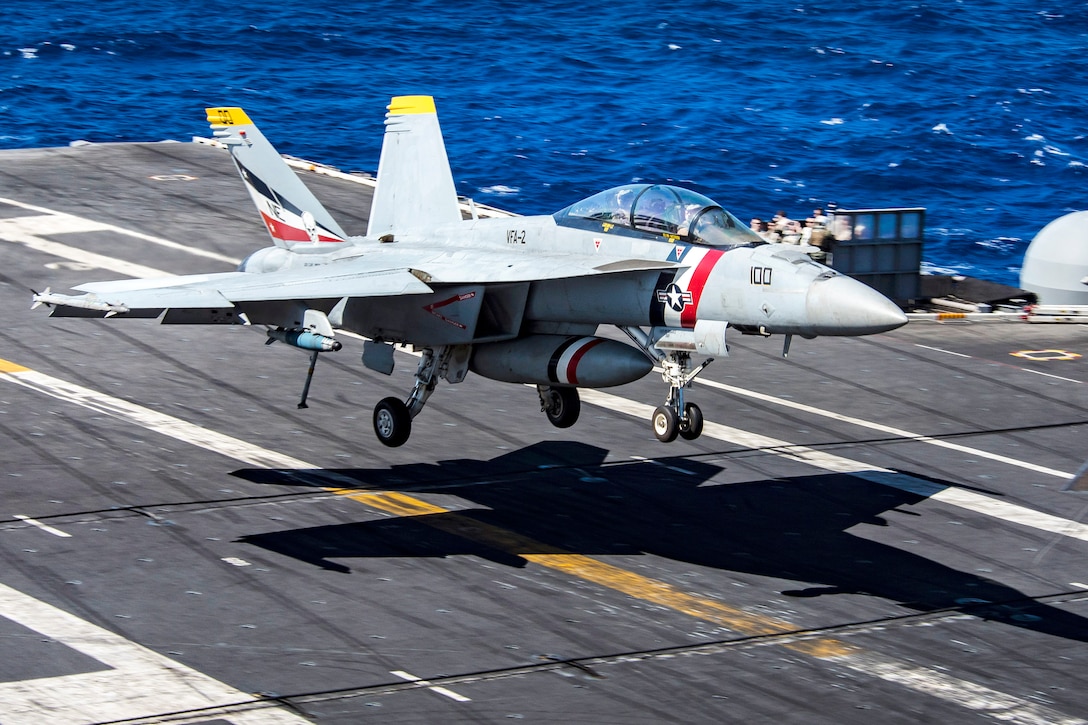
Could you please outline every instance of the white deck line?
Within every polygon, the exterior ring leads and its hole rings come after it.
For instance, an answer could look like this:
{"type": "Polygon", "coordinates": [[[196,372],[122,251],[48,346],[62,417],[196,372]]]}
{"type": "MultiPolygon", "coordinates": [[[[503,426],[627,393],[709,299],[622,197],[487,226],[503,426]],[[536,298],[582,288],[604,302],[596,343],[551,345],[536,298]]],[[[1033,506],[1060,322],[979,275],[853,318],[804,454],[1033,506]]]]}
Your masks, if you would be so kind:
{"type": "MultiPolygon", "coordinates": [[[[829,659],[864,676],[876,677],[1016,725],[1088,725],[1088,721],[1066,715],[1053,709],[933,669],[908,663],[875,652],[857,652],[829,659]]],[[[317,469],[311,464],[202,427],[32,370],[0,374],[0,379],[103,413],[248,464],[306,470],[317,469]]],[[[778,448],[772,453],[822,468],[862,476],[881,483],[924,493],[937,488],[930,496],[939,499],[947,490],[935,484],[853,461],[758,435],[708,422],[703,434],[751,447],[778,448]]],[[[41,710],[33,710],[40,697],[52,696],[57,707],[68,707],[70,697],[75,699],[74,707],[84,704],[84,675],[32,681],[33,691],[24,692],[22,682],[0,687],[0,703],[16,702],[28,716],[24,719],[5,718],[5,725],[40,722],[41,710]],[[36,682],[46,683],[44,691],[37,690],[36,682]],[[50,684],[59,679],[61,687],[50,684]]],[[[1063,534],[1088,539],[1084,526],[1019,507],[1012,507],[1019,523],[1044,528],[1052,519],[1060,523],[1063,534]]],[[[650,407],[589,389],[582,393],[587,402],[641,417],[648,416],[650,407]]],[[[950,500],[953,505],[966,505],[994,516],[993,500],[974,494],[965,500],[950,500]]],[[[124,681],[146,693],[144,680],[130,676],[124,681]]],[[[251,714],[254,723],[273,711],[278,718],[282,711],[262,710],[251,714]]],[[[246,723],[240,716],[249,713],[229,713],[230,721],[246,723]]],[[[11,610],[0,598],[0,612],[11,610]]],[[[78,719],[58,720],[54,722],[86,722],[78,719]]],[[[1000,510],[1000,518],[1006,518],[1010,511],[1000,510]]],[[[94,687],[101,687],[106,681],[100,679],[94,687]]],[[[140,671],[141,677],[151,676],[140,671]]]]}
{"type": "MultiPolygon", "coordinates": [[[[882,485],[886,485],[1009,522],[1081,540],[1088,541],[1088,525],[1037,511],[968,490],[945,486],[895,471],[809,448],[778,439],[707,421],[701,435],[748,448],[767,450],[770,454],[800,462],[826,471],[853,475],[882,485]]],[[[596,390],[580,389],[582,401],[645,420],[652,416],[653,407],[596,390]]],[[[1072,474],[1060,474],[1070,478],[1072,474]]]]}
{"type": "Polygon", "coordinates": [[[29,524],[46,532],[62,538],[67,538],[71,537],[71,534],[47,525],[28,516],[20,514],[14,514],[13,517],[17,519],[22,520],[29,524]]]}
{"type": "MultiPolygon", "coordinates": [[[[0,203],[38,212],[52,220],[55,230],[50,231],[50,225],[36,226],[33,233],[66,233],[84,231],[108,231],[135,238],[177,251],[230,264],[235,267],[241,260],[211,251],[131,230],[111,224],[96,221],[7,198],[0,197],[0,203]]],[[[9,219],[0,220],[0,224],[17,229],[33,224],[41,224],[30,220],[40,220],[42,217],[17,217],[9,219]]],[[[165,274],[160,272],[158,276],[165,274]]]]}
{"type": "Polygon", "coordinates": [[[472,699],[441,686],[433,685],[430,681],[426,680],[402,670],[389,671],[396,676],[424,687],[436,693],[454,700],[458,702],[470,702],[472,699]]]}
{"type": "Polygon", "coordinates": [[[906,439],[960,452],[1062,479],[1072,479],[1074,474],[974,448],[890,426],[842,414],[809,405],[730,385],[707,379],[699,378],[697,385],[709,387],[733,394],[757,400],[885,433],[906,439]]]}
{"type": "Polygon", "coordinates": [[[77,725],[107,721],[149,718],[176,711],[210,708],[199,715],[169,722],[206,722],[221,716],[238,725],[303,725],[309,721],[271,703],[263,704],[256,698],[65,611],[0,583],[0,612],[2,616],[100,662],[104,666],[101,670],[72,675],[0,683],[3,725],[77,725]],[[214,709],[248,703],[252,709],[218,711],[214,709]]]}
{"type": "MultiPolygon", "coordinates": [[[[863,675],[876,677],[1001,720],[1024,725],[1087,725],[1088,721],[1068,716],[1050,708],[927,668],[917,666],[875,653],[855,653],[839,659],[843,665],[863,675]]],[[[278,467],[313,469],[309,464],[121,400],[32,371],[1,374],[0,378],[106,414],[135,422],[177,439],[227,455],[245,454],[244,462],[254,465],[276,461],[278,467]],[[209,447],[213,441],[227,444],[228,451],[209,447]]],[[[890,485],[901,475],[887,469],[881,469],[785,442],[707,422],[703,434],[751,447],[779,447],[777,454],[826,469],[858,474],[890,475],[897,478],[876,481],[890,485]]],[[[5,725],[40,722],[40,702],[55,702],[58,689],[47,685],[66,678],[48,678],[0,685],[0,701],[8,703],[7,690],[12,689],[12,698],[22,693],[24,687],[38,682],[47,683],[46,690],[30,694],[22,711],[28,718],[15,720],[15,713],[5,714],[5,725]]],[[[1008,504],[1013,509],[1001,509],[1001,519],[1014,513],[1023,524],[1050,531],[1060,523],[1064,535],[1088,540],[1084,525],[1008,504]]],[[[587,402],[645,418],[653,408],[597,391],[587,390],[582,393],[587,402]]],[[[229,719],[239,723],[298,723],[306,721],[279,709],[263,709],[253,712],[230,712],[229,719]]],[[[970,496],[950,504],[977,507],[980,512],[994,516],[993,499],[966,491],[970,496]]],[[[56,704],[67,708],[72,697],[76,706],[87,704],[77,692],[67,692],[56,704]]],[[[26,599],[29,609],[47,605],[1,585],[0,596],[7,592],[26,599]]],[[[902,481],[913,488],[943,487],[904,475],[902,481]]],[[[147,685],[130,676],[124,682],[139,684],[135,695],[146,694],[147,685]]],[[[189,669],[197,677],[227,689],[232,696],[235,691],[219,682],[189,669]]],[[[187,669],[166,658],[160,658],[178,668],[176,674],[185,675],[187,669]]],[[[60,610],[55,611],[83,625],[92,626],[60,610]]],[[[89,692],[87,696],[111,691],[109,686],[89,692]]],[[[92,722],[84,719],[64,720],[54,718],[52,722],[92,722]]],[[[931,497],[940,497],[948,488],[931,493],[931,497]]],[[[102,711],[96,709],[94,722],[101,719],[102,711]]],[[[11,609],[0,600],[0,612],[11,609]]],[[[185,691],[190,694],[194,688],[190,683],[185,691]]],[[[136,701],[123,698],[126,705],[136,701]]]]}

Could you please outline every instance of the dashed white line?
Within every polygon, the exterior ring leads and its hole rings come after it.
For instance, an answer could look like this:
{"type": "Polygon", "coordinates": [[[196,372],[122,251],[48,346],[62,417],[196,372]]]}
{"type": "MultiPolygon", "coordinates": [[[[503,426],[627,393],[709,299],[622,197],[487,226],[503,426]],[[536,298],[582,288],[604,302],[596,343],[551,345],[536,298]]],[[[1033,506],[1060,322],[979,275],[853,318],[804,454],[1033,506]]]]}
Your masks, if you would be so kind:
{"type": "Polygon", "coordinates": [[[428,681],[401,670],[397,670],[390,673],[405,680],[419,684],[434,692],[459,702],[470,702],[471,699],[450,690],[444,687],[434,685],[428,681]]]}
{"type": "Polygon", "coordinates": [[[668,464],[661,461],[649,459],[645,457],[637,455],[632,455],[630,459],[641,461],[647,461],[655,465],[657,465],[673,471],[688,475],[696,475],[695,472],[679,467],[668,464]]]}
{"type": "Polygon", "coordinates": [[[71,537],[71,534],[45,524],[25,515],[17,514],[12,516],[17,519],[21,520],[46,532],[62,538],[67,538],[71,537]]]}
{"type": "Polygon", "coordinates": [[[960,353],[920,344],[916,344],[916,348],[917,347],[947,354],[964,358],[971,358],[972,356],[965,354],[960,353]]]}
{"type": "Polygon", "coordinates": [[[1051,374],[1027,368],[1020,368],[1021,370],[1042,376],[1068,382],[1079,384],[1083,384],[1083,381],[1064,377],[1051,374]]]}

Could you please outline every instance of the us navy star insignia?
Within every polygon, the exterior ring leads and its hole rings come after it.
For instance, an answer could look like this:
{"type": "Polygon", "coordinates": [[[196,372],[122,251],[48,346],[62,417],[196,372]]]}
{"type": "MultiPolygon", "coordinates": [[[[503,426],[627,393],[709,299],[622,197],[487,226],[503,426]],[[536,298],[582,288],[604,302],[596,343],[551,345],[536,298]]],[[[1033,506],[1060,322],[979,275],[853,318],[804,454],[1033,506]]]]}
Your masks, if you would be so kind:
{"type": "Polygon", "coordinates": [[[677,284],[671,283],[666,289],[657,291],[657,301],[668,304],[670,308],[676,311],[682,311],[689,304],[693,302],[692,292],[682,290],[677,284]]]}

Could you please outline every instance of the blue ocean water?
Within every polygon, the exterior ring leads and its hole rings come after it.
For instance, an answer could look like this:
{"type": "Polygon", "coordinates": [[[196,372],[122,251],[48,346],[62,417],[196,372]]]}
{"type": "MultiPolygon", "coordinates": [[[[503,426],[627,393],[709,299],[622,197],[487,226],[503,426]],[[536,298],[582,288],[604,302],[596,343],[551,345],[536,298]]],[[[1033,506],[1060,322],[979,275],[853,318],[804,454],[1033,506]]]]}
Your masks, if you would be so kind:
{"type": "Polygon", "coordinates": [[[532,2],[421,0],[328,3],[315,0],[208,2],[101,0],[91,3],[8,0],[0,30],[0,148],[65,145],[72,141],[145,141],[206,135],[205,105],[242,105],[282,151],[353,170],[376,169],[385,103],[395,94],[435,95],[459,192],[520,213],[548,213],[608,186],[637,180],[674,181],[708,194],[742,218],[771,215],[779,208],[801,217],[817,205],[928,207],[926,265],[1016,285],[1023,253],[1035,233],[1054,218],[1088,206],[1088,85],[1082,67],[1088,52],[1088,2],[1081,0],[818,1],[589,3],[554,0],[532,2]]]}

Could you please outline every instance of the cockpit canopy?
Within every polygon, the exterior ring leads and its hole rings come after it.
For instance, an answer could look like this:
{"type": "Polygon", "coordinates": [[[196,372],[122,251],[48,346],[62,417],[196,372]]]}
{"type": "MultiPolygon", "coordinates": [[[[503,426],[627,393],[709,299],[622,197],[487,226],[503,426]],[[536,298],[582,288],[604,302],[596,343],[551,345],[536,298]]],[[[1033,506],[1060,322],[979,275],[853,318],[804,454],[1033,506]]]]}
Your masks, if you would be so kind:
{"type": "Polygon", "coordinates": [[[761,244],[765,241],[738,219],[712,200],[696,192],[676,186],[657,184],[630,184],[603,191],[557,212],[554,216],[558,224],[572,226],[585,226],[585,221],[601,223],[608,232],[612,227],[631,229],[702,245],[721,247],[761,244]]]}

